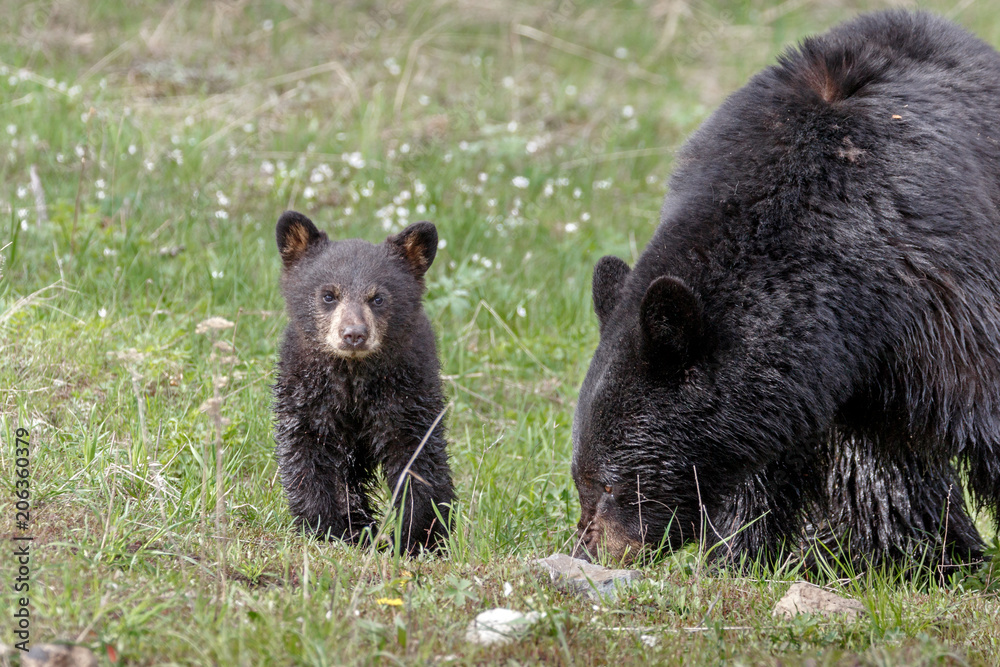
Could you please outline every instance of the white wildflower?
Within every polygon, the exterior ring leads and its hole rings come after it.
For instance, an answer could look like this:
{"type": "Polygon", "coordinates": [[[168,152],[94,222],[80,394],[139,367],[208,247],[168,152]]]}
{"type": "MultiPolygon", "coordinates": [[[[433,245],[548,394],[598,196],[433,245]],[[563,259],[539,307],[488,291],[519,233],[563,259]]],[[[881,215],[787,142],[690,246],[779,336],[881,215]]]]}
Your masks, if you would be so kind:
{"type": "Polygon", "coordinates": [[[196,327],[195,334],[203,334],[213,330],[222,330],[232,328],[236,324],[221,317],[214,316],[201,321],[196,327]]]}
{"type": "Polygon", "coordinates": [[[343,160],[350,166],[356,169],[361,169],[365,167],[366,163],[361,153],[356,151],[351,153],[345,153],[343,156],[343,160]]]}

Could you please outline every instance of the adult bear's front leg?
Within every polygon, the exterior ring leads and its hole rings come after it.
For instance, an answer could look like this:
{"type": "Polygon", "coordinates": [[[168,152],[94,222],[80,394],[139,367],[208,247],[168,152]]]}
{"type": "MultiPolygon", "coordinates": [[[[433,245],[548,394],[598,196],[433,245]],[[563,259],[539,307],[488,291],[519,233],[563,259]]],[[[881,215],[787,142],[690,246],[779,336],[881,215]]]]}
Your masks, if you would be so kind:
{"type": "Polygon", "coordinates": [[[918,563],[926,567],[970,563],[982,558],[983,545],[973,522],[966,512],[961,483],[949,462],[925,461],[903,443],[893,446],[884,444],[878,448],[863,436],[856,434],[836,442],[830,452],[825,504],[825,523],[817,537],[829,550],[846,552],[855,569],[890,563],[905,567],[918,563]]]}
{"type": "Polygon", "coordinates": [[[815,503],[825,487],[825,476],[818,466],[817,451],[812,448],[791,452],[787,452],[758,472],[749,477],[711,513],[710,522],[703,530],[707,531],[707,543],[712,544],[711,559],[748,567],[755,563],[775,567],[798,548],[803,536],[803,520],[804,510],[815,503]]]}

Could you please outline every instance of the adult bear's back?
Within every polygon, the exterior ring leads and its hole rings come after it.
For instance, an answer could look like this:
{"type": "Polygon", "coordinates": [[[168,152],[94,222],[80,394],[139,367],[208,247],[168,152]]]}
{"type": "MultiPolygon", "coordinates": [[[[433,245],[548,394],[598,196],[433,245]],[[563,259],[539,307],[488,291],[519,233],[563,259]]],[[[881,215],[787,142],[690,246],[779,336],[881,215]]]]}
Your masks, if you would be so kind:
{"type": "MultiPolygon", "coordinates": [[[[862,16],[819,37],[807,39],[735,93],[706,121],[681,152],[655,237],[630,276],[625,292],[636,305],[653,279],[665,273],[682,277],[701,295],[709,319],[716,318],[733,339],[762,339],[788,313],[812,311],[836,320],[841,340],[834,347],[869,369],[884,395],[872,399],[895,402],[914,427],[939,435],[949,430],[958,449],[970,440],[995,439],[1000,431],[1000,324],[1000,56],[993,48],[951,23],[927,13],[890,11],[862,16]],[[747,313],[747,301],[773,300],[747,313]]],[[[794,350],[784,348],[772,351],[779,362],[794,350]]],[[[857,392],[857,384],[846,383],[843,391],[857,392]]]]}
{"type": "MultiPolygon", "coordinates": [[[[943,19],[923,12],[887,11],[859,17],[786,52],[775,66],[765,69],[732,96],[702,125],[680,153],[663,216],[670,223],[673,200],[712,196],[704,203],[716,206],[721,201],[744,205],[776,195],[781,206],[766,213],[801,217],[801,205],[810,206],[832,196],[849,205],[872,189],[897,195],[891,203],[903,214],[916,212],[925,220],[940,214],[942,225],[961,217],[953,206],[941,206],[943,202],[986,205],[986,215],[995,219],[1000,199],[1000,56],[992,47],[943,19]],[[945,191],[930,189],[934,184],[950,185],[945,191]]],[[[689,210],[684,219],[696,220],[689,210]]]]}

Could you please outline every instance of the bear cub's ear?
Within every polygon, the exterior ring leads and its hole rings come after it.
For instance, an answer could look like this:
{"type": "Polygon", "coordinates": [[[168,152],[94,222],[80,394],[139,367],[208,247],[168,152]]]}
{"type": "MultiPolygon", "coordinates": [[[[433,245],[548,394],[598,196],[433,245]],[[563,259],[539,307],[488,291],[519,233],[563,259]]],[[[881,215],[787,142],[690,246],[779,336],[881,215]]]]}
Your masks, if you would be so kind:
{"type": "Polygon", "coordinates": [[[285,211],[278,220],[276,228],[276,239],[285,269],[289,269],[302,258],[310,246],[321,240],[326,238],[325,233],[319,231],[310,219],[296,211],[285,211]]]}
{"type": "Polygon", "coordinates": [[[435,258],[438,246],[438,235],[435,225],[429,222],[423,221],[411,224],[398,234],[387,238],[386,243],[402,257],[411,272],[417,279],[421,280],[435,258]]]}
{"type": "Polygon", "coordinates": [[[702,307],[697,295],[679,278],[671,276],[662,276],[653,281],[647,290],[640,307],[640,319],[644,342],[651,361],[656,365],[663,363],[673,366],[690,362],[703,345],[706,332],[702,307]]]}
{"type": "Polygon", "coordinates": [[[628,265],[618,257],[612,256],[605,256],[598,261],[593,271],[592,292],[595,311],[602,329],[618,301],[622,286],[630,271],[628,265]]]}

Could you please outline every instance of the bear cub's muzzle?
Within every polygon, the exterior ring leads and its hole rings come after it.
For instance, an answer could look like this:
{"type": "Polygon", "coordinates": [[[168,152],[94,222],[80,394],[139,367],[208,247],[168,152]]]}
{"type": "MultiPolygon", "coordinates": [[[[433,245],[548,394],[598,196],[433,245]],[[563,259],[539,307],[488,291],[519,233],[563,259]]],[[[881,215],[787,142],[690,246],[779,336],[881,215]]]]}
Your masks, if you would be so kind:
{"type": "Polygon", "coordinates": [[[361,358],[376,351],[380,341],[370,308],[365,304],[341,302],[331,315],[328,324],[326,342],[335,355],[345,358],[361,358]]]}

